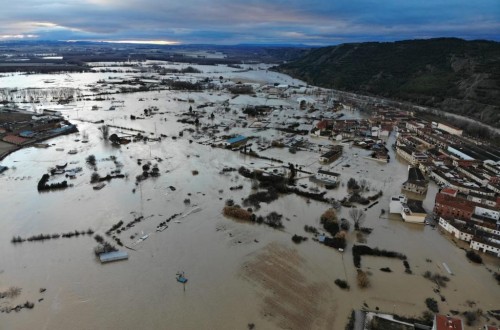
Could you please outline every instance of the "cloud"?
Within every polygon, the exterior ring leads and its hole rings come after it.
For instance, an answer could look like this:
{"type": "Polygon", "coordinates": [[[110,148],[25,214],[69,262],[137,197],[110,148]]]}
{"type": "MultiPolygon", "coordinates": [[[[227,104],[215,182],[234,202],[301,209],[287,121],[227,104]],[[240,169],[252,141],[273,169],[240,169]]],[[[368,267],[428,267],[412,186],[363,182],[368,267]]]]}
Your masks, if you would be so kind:
{"type": "Polygon", "coordinates": [[[243,42],[262,43],[266,42],[330,44],[341,42],[373,40],[393,40],[426,36],[432,37],[447,36],[494,39],[499,40],[500,20],[500,7],[497,0],[467,1],[463,0],[435,0],[431,1],[411,0],[273,0],[210,0],[79,0],[22,0],[3,5],[0,14],[0,35],[7,36],[36,35],[40,39],[135,40],[173,40],[185,43],[238,43],[243,42]]]}

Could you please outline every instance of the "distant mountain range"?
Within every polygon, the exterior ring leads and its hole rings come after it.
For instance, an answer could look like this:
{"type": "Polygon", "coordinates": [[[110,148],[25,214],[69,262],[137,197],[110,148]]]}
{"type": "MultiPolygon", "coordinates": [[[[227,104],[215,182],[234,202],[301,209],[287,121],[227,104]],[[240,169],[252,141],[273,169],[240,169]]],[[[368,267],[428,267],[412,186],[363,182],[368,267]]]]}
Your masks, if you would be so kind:
{"type": "Polygon", "coordinates": [[[500,128],[500,42],[479,40],[470,41],[454,38],[438,38],[425,40],[411,40],[395,42],[376,42],[343,44],[335,46],[312,49],[302,58],[279,66],[277,70],[303,80],[313,85],[407,101],[466,116],[500,128]]]}

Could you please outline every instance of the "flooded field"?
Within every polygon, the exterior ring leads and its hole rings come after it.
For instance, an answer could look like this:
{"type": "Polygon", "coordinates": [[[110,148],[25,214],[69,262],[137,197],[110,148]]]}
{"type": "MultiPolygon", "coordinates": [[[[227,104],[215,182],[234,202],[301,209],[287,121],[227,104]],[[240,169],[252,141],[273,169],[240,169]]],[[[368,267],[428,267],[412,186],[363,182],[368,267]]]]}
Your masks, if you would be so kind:
{"type": "MultiPolygon", "coordinates": [[[[407,163],[397,157],[390,147],[395,140],[394,132],[386,139],[391,162],[385,164],[364,158],[370,151],[346,145],[342,157],[331,164],[322,166],[318,161],[320,155],[333,141],[305,136],[311,146],[291,154],[287,148],[271,148],[258,152],[260,156],[282,160],[282,163],[210,146],[208,142],[223,141],[222,135],[239,134],[255,137],[249,141],[255,151],[257,143],[290,138],[286,133],[273,129],[251,128],[256,119],[246,117],[241,111],[249,105],[280,106],[264,120],[272,127],[302,115],[296,96],[273,98],[261,90],[255,97],[242,95],[236,97],[222,88],[193,92],[163,89],[117,94],[95,94],[117,89],[108,78],[159,80],[166,77],[132,68],[138,72],[108,73],[99,72],[65,75],[13,75],[0,78],[2,88],[16,88],[15,95],[24,95],[27,88],[73,88],[78,96],[68,104],[58,105],[48,95],[38,103],[20,105],[38,111],[44,108],[57,110],[78,127],[79,132],[48,140],[49,148],[23,148],[0,161],[10,169],[0,175],[0,293],[13,286],[21,288],[20,295],[10,299],[0,299],[0,309],[30,301],[35,303],[34,308],[0,314],[0,329],[247,329],[251,323],[258,329],[343,329],[352,309],[369,308],[409,316],[422,316],[427,296],[438,300],[440,312],[499,309],[500,290],[491,273],[500,269],[498,259],[484,257],[485,265],[471,264],[460,249],[447,237],[431,226],[403,223],[399,216],[388,215],[390,196],[401,193],[400,189],[407,176],[407,163]],[[366,195],[383,192],[378,204],[366,209],[365,227],[373,228],[373,233],[364,237],[368,246],[405,253],[413,274],[406,274],[401,260],[378,257],[362,257],[362,269],[369,272],[370,288],[358,288],[351,250],[357,239],[352,229],[347,235],[348,246],[343,253],[314,241],[312,235],[304,231],[304,224],[321,229],[320,216],[330,205],[293,194],[281,195],[277,200],[253,212],[264,216],[273,210],[283,215],[283,230],[227,218],[221,213],[227,199],[239,204],[253,191],[252,182],[235,171],[222,172],[224,168],[252,168],[275,167],[281,171],[289,163],[296,164],[305,171],[315,174],[320,167],[339,173],[341,182],[338,188],[327,190],[326,197],[340,200],[348,194],[346,185],[349,178],[366,179],[371,190],[366,195]],[[95,239],[90,235],[13,244],[12,237],[91,230],[113,242],[105,233],[120,220],[126,224],[141,216],[145,219],[116,235],[128,248],[129,260],[102,265],[94,255],[95,239]],[[50,168],[66,163],[68,168],[83,167],[73,180],[54,175],[53,182],[67,180],[72,186],[64,190],[37,192],[37,182],[50,168]],[[116,147],[104,138],[99,128],[104,124],[110,125],[109,133],[121,135],[136,134],[131,128],[158,141],[134,142],[116,147]],[[101,190],[94,190],[90,180],[94,170],[103,176],[118,169],[126,178],[109,180],[101,190]],[[451,280],[439,290],[445,301],[434,291],[437,285],[421,276],[426,271],[448,276],[451,280]],[[148,162],[158,167],[160,176],[136,181],[148,162]],[[178,121],[191,107],[199,115],[200,127],[178,121]],[[175,214],[181,214],[162,232],[155,231],[158,225],[175,214]],[[350,291],[340,289],[334,284],[335,279],[347,280],[350,291]],[[309,237],[307,241],[295,245],[290,238],[295,234],[309,237]],[[176,274],[183,270],[189,281],[184,285],[176,281],[176,274]],[[88,155],[96,155],[95,169],[85,162],[88,155]],[[144,109],[158,107],[148,116],[144,116],[144,109]],[[215,124],[221,132],[211,135],[212,129],[215,124]],[[454,275],[447,272],[442,263],[448,264],[454,275]],[[392,273],[379,271],[383,267],[391,267],[392,273]],[[143,118],[131,121],[131,115],[143,118]]],[[[182,80],[212,79],[219,84],[245,82],[261,85],[285,84],[306,85],[287,76],[269,71],[262,65],[254,65],[249,71],[221,66],[195,66],[202,72],[177,76],[182,80]]],[[[432,212],[437,186],[431,183],[423,204],[427,212],[432,212]]],[[[296,183],[310,189],[325,189],[300,172],[296,183]]],[[[343,109],[344,118],[363,118],[364,112],[343,109]]],[[[350,220],[347,207],[337,210],[338,217],[350,220]]],[[[161,64],[179,68],[187,65],[161,64]]]]}

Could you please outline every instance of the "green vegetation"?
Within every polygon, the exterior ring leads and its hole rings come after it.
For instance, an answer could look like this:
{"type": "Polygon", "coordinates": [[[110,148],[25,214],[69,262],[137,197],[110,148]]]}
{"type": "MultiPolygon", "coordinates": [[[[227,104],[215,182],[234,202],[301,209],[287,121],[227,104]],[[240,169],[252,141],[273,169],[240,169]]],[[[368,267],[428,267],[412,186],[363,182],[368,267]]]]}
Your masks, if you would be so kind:
{"type": "Polygon", "coordinates": [[[466,255],[468,259],[475,263],[481,264],[482,262],[482,257],[478,254],[472,250],[470,250],[466,252],[466,255]]]}
{"type": "Polygon", "coordinates": [[[434,274],[429,271],[426,271],[423,275],[423,277],[429,280],[434,282],[440,287],[446,287],[446,283],[449,282],[450,279],[446,276],[441,275],[437,273],[434,273],[434,274]]]}
{"type": "Polygon", "coordinates": [[[299,244],[303,241],[305,241],[309,238],[306,237],[294,234],[292,237],[292,241],[297,244],[299,244]]]}
{"type": "Polygon", "coordinates": [[[349,285],[347,282],[347,281],[342,280],[338,279],[337,278],[334,282],[337,286],[343,289],[345,289],[349,290],[350,286],[349,285]]]}
{"type": "Polygon", "coordinates": [[[494,276],[494,277],[497,282],[497,284],[499,284],[500,286],[500,273],[495,272],[493,276],[494,276]]]}
{"type": "Polygon", "coordinates": [[[334,237],[339,231],[340,229],[335,210],[331,208],[330,208],[323,213],[320,218],[320,221],[323,226],[324,230],[334,237]]]}
{"type": "Polygon", "coordinates": [[[428,309],[433,312],[435,313],[439,313],[438,303],[435,299],[431,298],[426,298],[425,303],[428,309]]]}
{"type": "Polygon", "coordinates": [[[364,255],[379,256],[391,258],[396,258],[401,260],[405,260],[408,258],[404,254],[396,252],[384,250],[381,250],[377,248],[371,248],[365,245],[354,245],[352,251],[353,256],[353,260],[355,267],[360,268],[361,266],[361,256],[364,255]]]}
{"type": "Polygon", "coordinates": [[[411,40],[395,42],[375,42],[344,44],[314,49],[301,59],[279,66],[277,70],[291,75],[318,86],[391,98],[410,102],[470,117],[488,124],[500,127],[500,95],[497,90],[500,83],[500,43],[482,40],[468,41],[455,38],[438,38],[423,40],[411,40]]]}

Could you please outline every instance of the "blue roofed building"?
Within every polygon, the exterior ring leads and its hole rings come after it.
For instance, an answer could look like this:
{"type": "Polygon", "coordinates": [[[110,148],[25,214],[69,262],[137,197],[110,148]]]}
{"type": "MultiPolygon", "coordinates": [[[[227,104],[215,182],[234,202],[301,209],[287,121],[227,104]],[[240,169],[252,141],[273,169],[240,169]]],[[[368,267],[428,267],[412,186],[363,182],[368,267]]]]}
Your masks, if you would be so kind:
{"type": "Polygon", "coordinates": [[[227,140],[226,139],[226,143],[225,143],[227,147],[235,147],[240,146],[246,143],[248,139],[247,137],[240,135],[238,135],[234,137],[227,140]]]}
{"type": "Polygon", "coordinates": [[[31,138],[35,136],[36,134],[36,133],[30,130],[24,130],[26,131],[21,131],[19,134],[20,137],[27,138],[31,138]]]}

